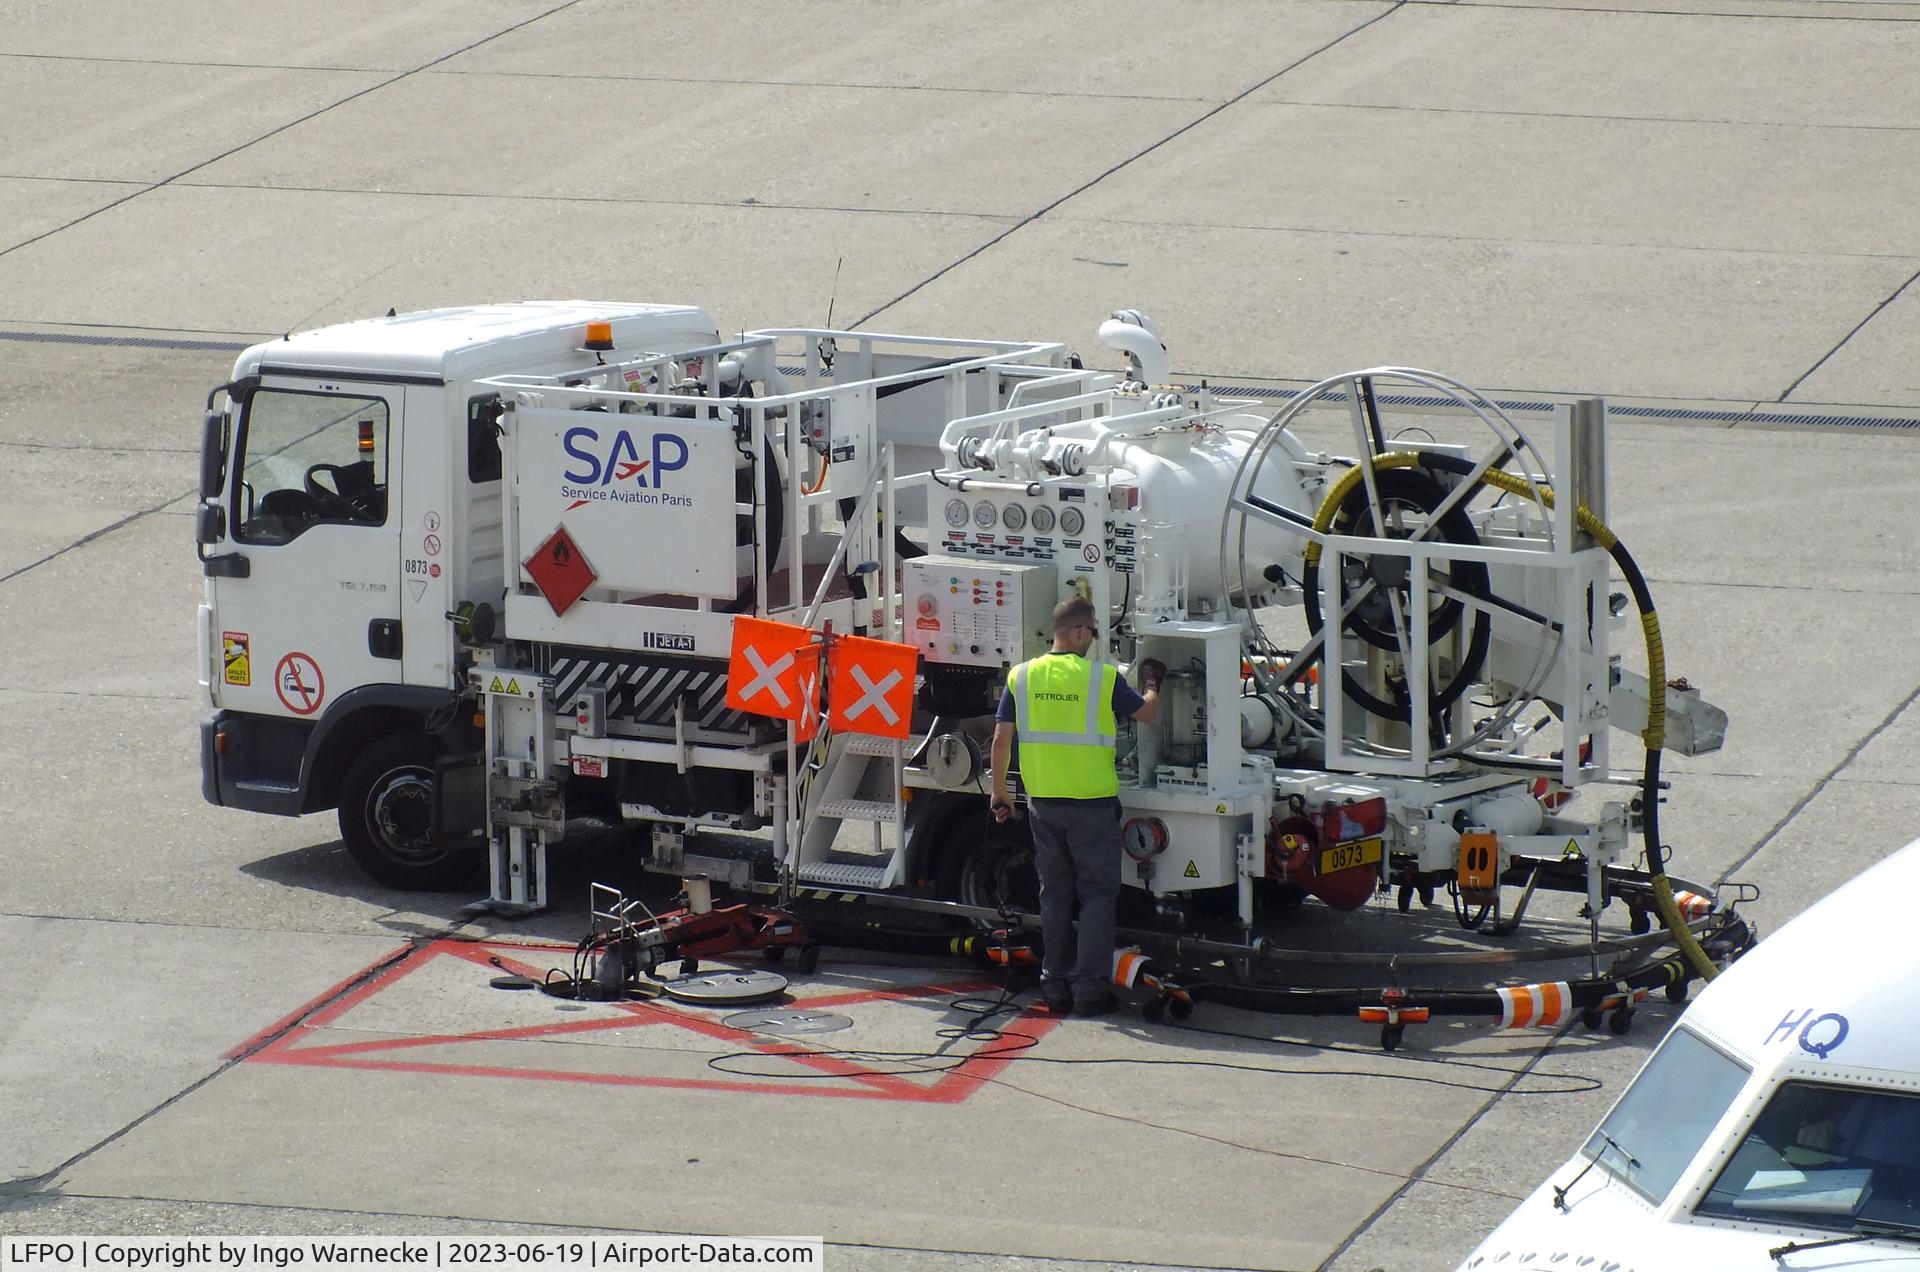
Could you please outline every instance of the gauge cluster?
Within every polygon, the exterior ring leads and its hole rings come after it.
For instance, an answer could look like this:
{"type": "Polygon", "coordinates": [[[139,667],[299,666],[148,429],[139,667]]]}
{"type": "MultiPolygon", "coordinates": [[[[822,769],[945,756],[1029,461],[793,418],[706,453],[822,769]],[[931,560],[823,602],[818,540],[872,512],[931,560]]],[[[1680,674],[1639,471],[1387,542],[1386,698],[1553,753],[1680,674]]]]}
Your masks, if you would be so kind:
{"type": "Polygon", "coordinates": [[[1100,532],[1105,525],[1074,501],[1099,493],[1086,487],[1050,487],[1037,496],[959,489],[943,502],[942,511],[946,527],[942,549],[956,554],[997,559],[1052,561],[1063,551],[1079,559],[1082,554],[1081,536],[1100,532]]]}

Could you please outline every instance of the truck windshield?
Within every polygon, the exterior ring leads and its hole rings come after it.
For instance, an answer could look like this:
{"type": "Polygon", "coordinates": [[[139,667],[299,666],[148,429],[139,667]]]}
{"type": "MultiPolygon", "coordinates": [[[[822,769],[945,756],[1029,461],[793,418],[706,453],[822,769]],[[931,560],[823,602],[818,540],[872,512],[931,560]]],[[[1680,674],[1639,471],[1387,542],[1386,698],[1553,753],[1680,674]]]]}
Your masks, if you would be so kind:
{"type": "Polygon", "coordinates": [[[1585,1155],[1657,1204],[1664,1199],[1747,1080],[1748,1070],[1682,1026],[1668,1036],[1583,1149],[1585,1155]]]}
{"type": "Polygon", "coordinates": [[[1697,1209],[1699,1215],[1850,1232],[1882,1230],[1920,1232],[1920,1094],[1789,1081],[1773,1095],[1697,1209]]]}
{"type": "Polygon", "coordinates": [[[262,389],[249,398],[236,448],[238,538],[243,542],[266,544],[287,543],[318,523],[383,525],[387,517],[388,409],[383,399],[262,389]]]}

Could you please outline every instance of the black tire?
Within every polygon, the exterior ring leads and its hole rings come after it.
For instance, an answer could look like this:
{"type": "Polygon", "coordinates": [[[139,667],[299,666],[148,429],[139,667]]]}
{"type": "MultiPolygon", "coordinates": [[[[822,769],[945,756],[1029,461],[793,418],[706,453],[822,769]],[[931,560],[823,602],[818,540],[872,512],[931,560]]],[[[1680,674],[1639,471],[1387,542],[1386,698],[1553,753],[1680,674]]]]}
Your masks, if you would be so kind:
{"type": "Polygon", "coordinates": [[[1141,1013],[1143,1018],[1147,1023],[1154,1024],[1162,1023],[1167,1009],[1167,1003],[1164,998],[1156,996],[1144,1002],[1141,1007],[1141,1013]]]}
{"type": "Polygon", "coordinates": [[[354,861],[374,880],[389,887],[412,891],[448,890],[475,879],[485,858],[470,845],[448,848],[431,841],[435,744],[424,734],[402,734],[383,738],[366,748],[345,771],[339,792],[338,817],[343,842],[354,861]]]}
{"type": "Polygon", "coordinates": [[[979,907],[1037,913],[1039,909],[1039,888],[1028,821],[1024,818],[1001,825],[991,821],[984,799],[948,819],[936,848],[938,865],[936,885],[939,898],[979,907]]]}
{"type": "Polygon", "coordinates": [[[1194,1005],[1192,998],[1178,997],[1171,997],[1168,1001],[1168,1013],[1174,1021],[1185,1021],[1193,1015],[1194,1005]]]}

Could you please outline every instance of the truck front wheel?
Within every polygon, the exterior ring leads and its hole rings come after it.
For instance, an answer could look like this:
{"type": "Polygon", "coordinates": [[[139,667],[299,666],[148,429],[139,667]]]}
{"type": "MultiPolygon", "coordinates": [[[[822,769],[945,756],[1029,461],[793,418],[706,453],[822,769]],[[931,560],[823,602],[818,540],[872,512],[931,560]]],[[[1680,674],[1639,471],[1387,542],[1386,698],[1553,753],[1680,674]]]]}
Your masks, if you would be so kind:
{"type": "Polygon", "coordinates": [[[463,884],[476,875],[483,857],[469,846],[448,847],[435,843],[432,834],[435,744],[421,733],[385,737],[367,747],[350,765],[343,776],[338,802],[338,815],[343,842],[354,861],[377,882],[403,890],[444,890],[463,884]]]}

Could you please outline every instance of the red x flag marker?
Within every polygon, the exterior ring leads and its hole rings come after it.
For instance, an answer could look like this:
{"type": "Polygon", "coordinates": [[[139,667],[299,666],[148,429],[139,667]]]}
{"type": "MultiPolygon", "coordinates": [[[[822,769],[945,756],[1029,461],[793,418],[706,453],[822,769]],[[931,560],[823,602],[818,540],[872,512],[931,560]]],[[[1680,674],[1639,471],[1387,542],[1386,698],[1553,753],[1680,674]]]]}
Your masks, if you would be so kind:
{"type": "Polygon", "coordinates": [[[796,736],[802,740],[811,737],[818,713],[819,655],[812,631],[801,627],[742,615],[734,619],[726,696],[727,705],[737,710],[796,722],[796,736]]]}
{"type": "Polygon", "coordinates": [[[862,637],[836,638],[829,656],[830,723],[835,730],[904,739],[909,735],[917,664],[917,651],[913,646],[862,637]]]}
{"type": "Polygon", "coordinates": [[[563,615],[591,586],[598,577],[563,524],[522,564],[558,616],[563,615]]]}

